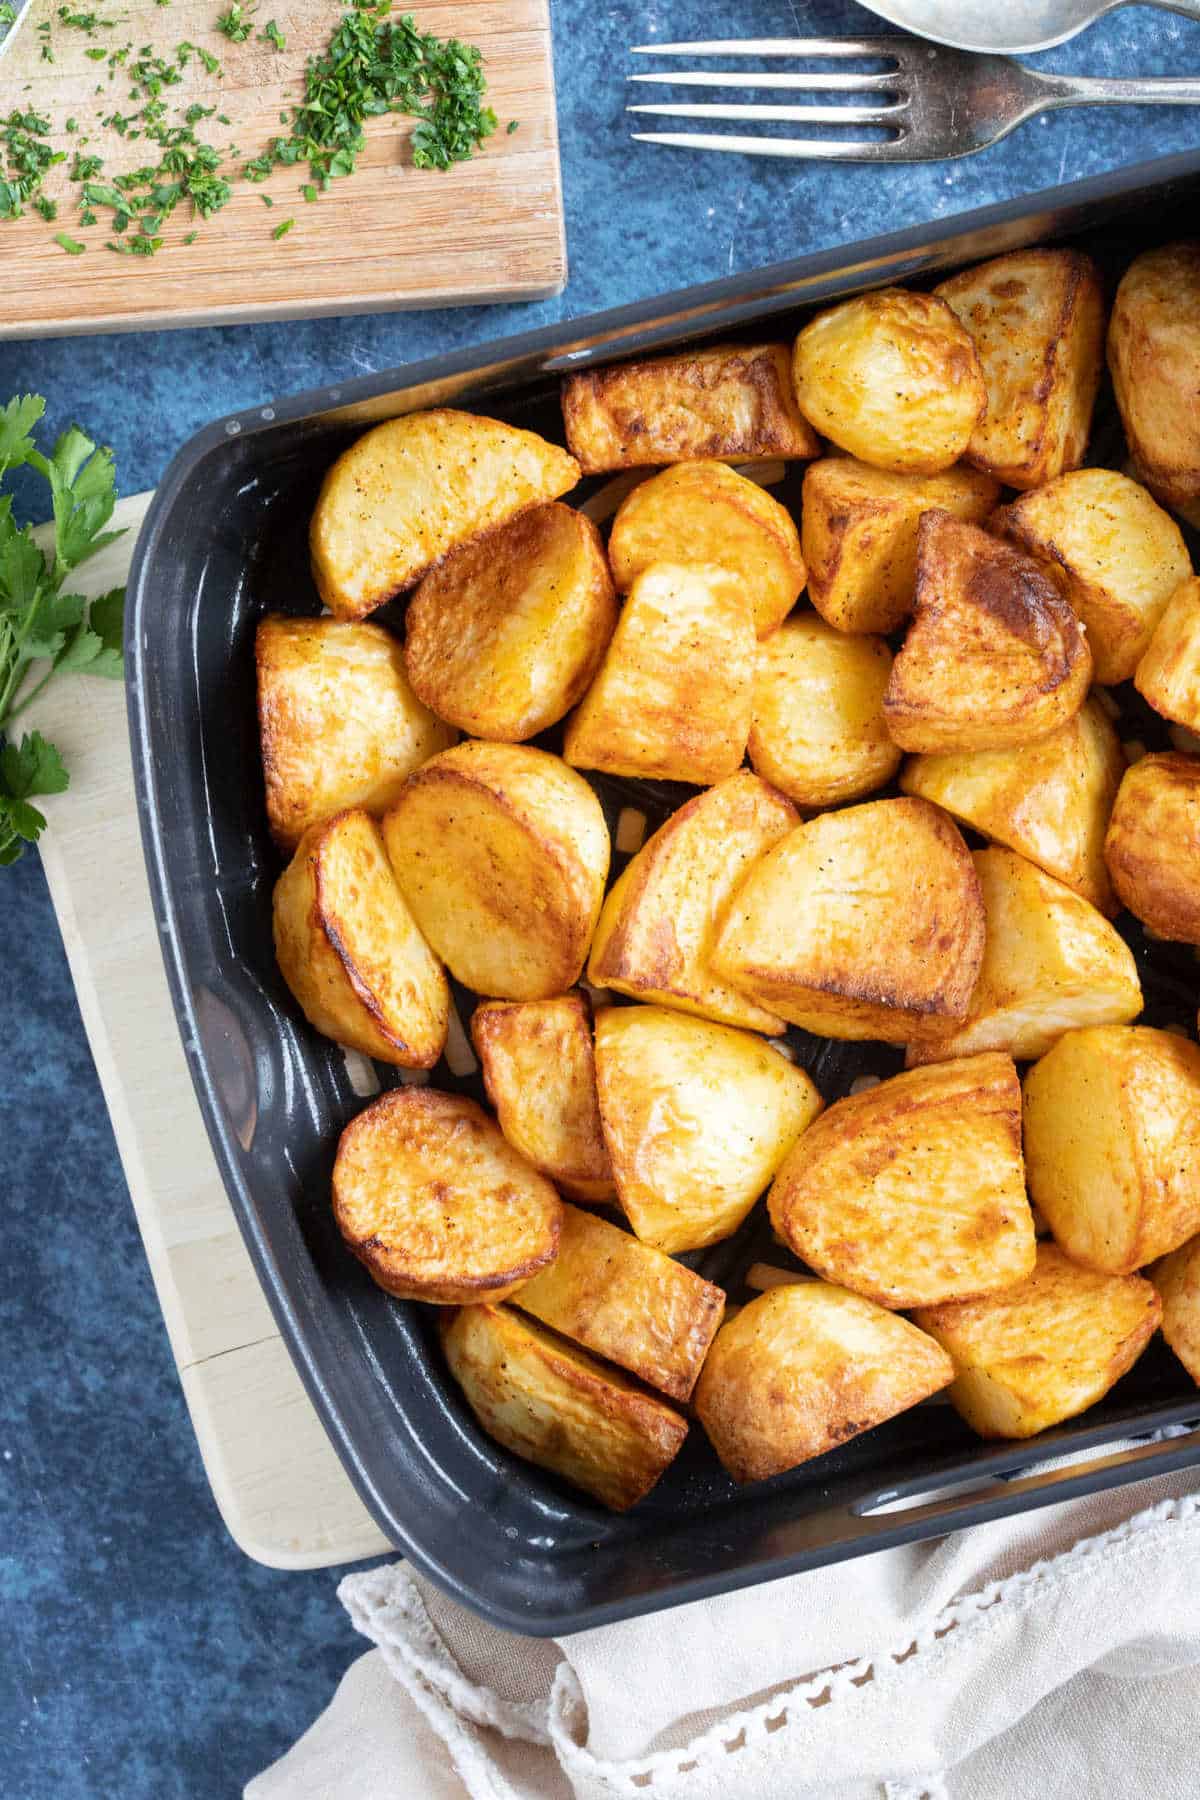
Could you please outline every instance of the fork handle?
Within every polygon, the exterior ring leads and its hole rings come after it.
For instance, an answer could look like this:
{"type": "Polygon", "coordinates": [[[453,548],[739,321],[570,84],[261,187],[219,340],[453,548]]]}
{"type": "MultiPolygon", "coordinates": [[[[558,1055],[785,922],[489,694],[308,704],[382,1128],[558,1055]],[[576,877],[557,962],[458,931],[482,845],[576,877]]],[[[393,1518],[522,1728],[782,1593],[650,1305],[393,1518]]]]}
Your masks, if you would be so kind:
{"type": "MultiPolygon", "coordinates": [[[[1200,103],[1200,77],[1122,78],[1077,77],[1039,73],[1037,77],[1041,108],[1110,103],[1159,104],[1177,104],[1200,103]]],[[[1200,0],[1192,0],[1193,15],[1200,19],[1200,0]]],[[[1172,9],[1182,10],[1173,0],[1172,9]]]]}

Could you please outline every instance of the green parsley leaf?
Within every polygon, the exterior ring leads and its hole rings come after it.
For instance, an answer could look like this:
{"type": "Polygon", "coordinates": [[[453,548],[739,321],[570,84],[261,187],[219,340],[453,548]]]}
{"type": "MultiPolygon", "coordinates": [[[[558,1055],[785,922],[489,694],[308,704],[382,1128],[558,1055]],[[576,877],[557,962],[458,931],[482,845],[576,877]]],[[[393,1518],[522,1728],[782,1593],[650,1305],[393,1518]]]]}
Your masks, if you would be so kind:
{"type": "Polygon", "coordinates": [[[290,231],[291,231],[295,224],[295,218],[288,218],[275,227],[271,234],[273,240],[278,241],[290,231]]]}
{"type": "Polygon", "coordinates": [[[87,248],[85,244],[71,237],[65,231],[55,234],[55,240],[66,253],[73,256],[83,254],[87,248]]]}

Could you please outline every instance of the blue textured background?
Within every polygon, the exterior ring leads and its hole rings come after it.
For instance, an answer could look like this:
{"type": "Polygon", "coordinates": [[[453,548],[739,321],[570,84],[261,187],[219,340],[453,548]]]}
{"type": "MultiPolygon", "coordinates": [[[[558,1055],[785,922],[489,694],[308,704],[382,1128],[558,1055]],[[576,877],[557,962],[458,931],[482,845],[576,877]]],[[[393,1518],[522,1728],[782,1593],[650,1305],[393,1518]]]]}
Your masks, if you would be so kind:
{"type": "MultiPolygon", "coordinates": [[[[230,1795],[292,1741],[326,1702],[345,1664],[361,1649],[334,1598],[335,1572],[279,1575],[247,1562],[227,1540],[211,1500],[184,1409],[39,866],[35,856],[1,875],[5,974],[0,980],[0,1131],[6,1178],[4,1250],[0,1273],[0,1791],[13,1800],[230,1795]]],[[[775,4],[767,0],[648,0],[634,7],[553,0],[571,278],[564,297],[541,305],[0,345],[0,397],[24,389],[46,394],[51,431],[76,418],[115,447],[123,492],[152,486],[177,445],[211,416],[414,358],[1037,189],[1200,142],[1200,114],[1179,109],[1065,113],[1028,124],[997,148],[959,164],[871,169],[697,157],[630,144],[623,112],[629,43],[705,36],[846,33],[876,28],[861,8],[834,0],[775,4]]],[[[1136,6],[1035,62],[1088,73],[1200,74],[1200,27],[1136,6]]]]}

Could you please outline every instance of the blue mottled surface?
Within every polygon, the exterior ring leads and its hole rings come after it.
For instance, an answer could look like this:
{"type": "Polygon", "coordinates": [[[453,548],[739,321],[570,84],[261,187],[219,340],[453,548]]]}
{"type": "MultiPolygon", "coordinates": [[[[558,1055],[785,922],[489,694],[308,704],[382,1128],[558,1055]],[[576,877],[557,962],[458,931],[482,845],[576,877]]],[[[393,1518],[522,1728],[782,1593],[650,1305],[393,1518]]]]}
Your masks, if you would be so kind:
{"type": "MultiPolygon", "coordinates": [[[[183,1406],[39,866],[32,856],[0,876],[5,955],[0,987],[0,1140],[4,1151],[5,1234],[0,1276],[0,1656],[0,1789],[9,1800],[227,1795],[293,1740],[328,1698],[340,1672],[359,1647],[334,1598],[335,1573],[276,1574],[246,1562],[227,1539],[210,1498],[183,1406]]],[[[555,0],[554,17],[571,277],[562,298],[536,306],[0,345],[0,396],[25,388],[45,393],[52,429],[77,417],[116,448],[124,492],[152,485],[177,445],[211,416],[316,385],[1010,196],[1200,143],[1200,112],[1178,109],[1067,113],[1027,125],[995,149],[956,165],[871,170],[697,157],[630,144],[623,112],[628,43],[704,36],[845,33],[873,29],[868,16],[850,3],[670,0],[621,7],[555,0]]],[[[1200,74],[1200,26],[1134,7],[1036,62],[1088,73],[1200,74]]]]}

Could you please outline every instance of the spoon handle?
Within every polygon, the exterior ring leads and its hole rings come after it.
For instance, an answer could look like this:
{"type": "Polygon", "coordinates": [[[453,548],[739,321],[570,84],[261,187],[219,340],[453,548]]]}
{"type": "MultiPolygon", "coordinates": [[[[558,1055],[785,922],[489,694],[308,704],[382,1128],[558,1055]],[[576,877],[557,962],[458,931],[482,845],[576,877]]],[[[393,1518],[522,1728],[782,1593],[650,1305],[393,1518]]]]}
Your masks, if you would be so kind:
{"type": "Polygon", "coordinates": [[[1189,19],[1200,21],[1200,0],[1145,0],[1145,3],[1155,6],[1163,10],[1172,11],[1189,19]]]}

